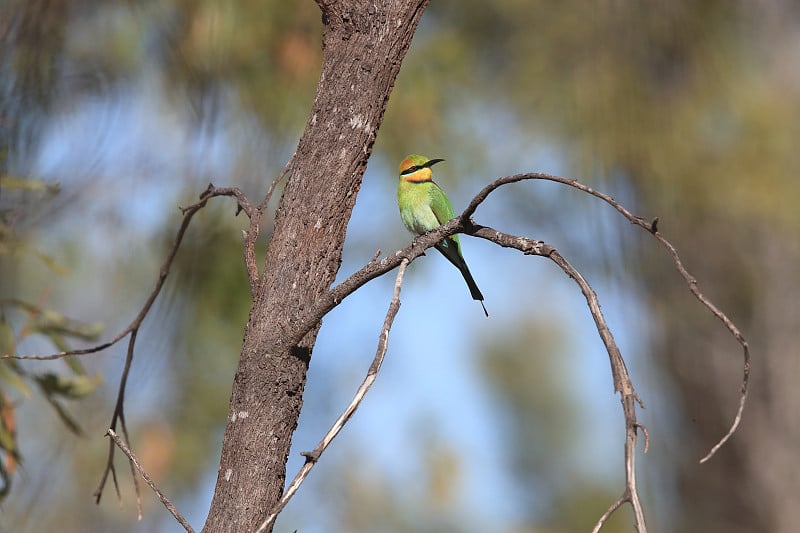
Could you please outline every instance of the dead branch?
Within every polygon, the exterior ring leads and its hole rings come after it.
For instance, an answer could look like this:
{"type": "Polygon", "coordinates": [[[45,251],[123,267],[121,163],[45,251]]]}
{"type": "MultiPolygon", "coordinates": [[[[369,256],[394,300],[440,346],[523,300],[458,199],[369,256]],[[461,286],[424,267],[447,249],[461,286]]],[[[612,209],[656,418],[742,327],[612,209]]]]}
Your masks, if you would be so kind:
{"type": "Polygon", "coordinates": [[[700,461],[702,463],[708,460],[729,440],[740,424],[748,394],[750,373],[750,359],[749,344],[734,323],[699,290],[697,280],[685,269],[675,247],[658,231],[658,217],[650,220],[634,215],[612,197],[600,192],[573,179],[556,176],[544,173],[524,173],[498,179],[485,187],[476,195],[462,214],[461,219],[468,219],[492,191],[505,184],[528,180],[547,180],[570,186],[603,200],[625,217],[628,221],[646,230],[655,237],[671,256],[674,266],[683,278],[692,294],[718,319],[722,322],[741,347],[743,352],[743,372],[740,390],[739,403],[736,414],[727,432],[700,461]]]}
{"type": "Polygon", "coordinates": [[[116,444],[129,459],[130,462],[136,469],[145,481],[151,488],[165,507],[185,529],[188,533],[195,533],[190,525],[186,520],[179,512],[170,500],[164,495],[141,465],[137,458],[126,444],[113,430],[109,428],[106,433],[111,439],[112,445],[116,444]]]}
{"type": "Polygon", "coordinates": [[[749,380],[750,361],[748,344],[735,325],[698,290],[696,280],[685,270],[675,249],[657,230],[657,218],[651,222],[633,214],[611,197],[571,179],[540,173],[527,173],[501,178],[488,185],[476,195],[462,214],[444,225],[418,238],[409,246],[379,261],[374,257],[370,262],[319,299],[317,305],[296,329],[289,342],[297,342],[328,312],[350,294],[369,281],[396,267],[402,261],[411,262],[446,236],[459,233],[485,238],[502,246],[516,248],[526,254],[546,256],[558,264],[580,287],[586,299],[600,335],[609,354],[615,391],[620,393],[626,427],[625,452],[626,485],[623,494],[597,522],[596,531],[600,528],[608,517],[623,503],[630,503],[634,512],[635,526],[640,533],[646,532],[646,522],[636,486],[635,449],[637,438],[637,428],[641,428],[645,437],[645,452],[649,446],[649,435],[645,427],[636,420],[635,405],[642,403],[633,386],[623,359],[600,310],[596,295],[586,280],[551,246],[539,241],[507,234],[474,224],[470,217],[492,191],[505,184],[534,179],[548,180],[571,186],[605,201],[631,222],[647,230],[668,250],[676,267],[687,282],[692,293],[716,316],[722,321],[744,350],[744,370],[739,407],[735,420],[727,434],[716,444],[702,461],[707,460],[728,440],[738,427],[746,400],[749,380]]]}
{"type": "MultiPolygon", "coordinates": [[[[118,390],[117,398],[110,425],[110,431],[115,431],[119,421],[126,442],[130,442],[124,415],[124,399],[128,376],[132,366],[137,335],[143,322],[161,291],[167,278],[184,236],[194,215],[207,204],[209,199],[219,196],[229,196],[237,199],[237,214],[242,211],[252,220],[254,210],[249,201],[238,188],[218,188],[210,184],[200,196],[200,200],[186,207],[180,208],[183,218],[170,250],[162,263],[156,283],[139,312],[130,324],[109,341],[89,348],[65,351],[46,356],[34,355],[24,356],[5,354],[1,358],[41,360],[51,360],[76,355],[85,355],[99,352],[114,345],[124,338],[129,336],[127,352],[118,390]]],[[[100,503],[104,487],[110,473],[119,499],[121,497],[114,464],[114,443],[110,441],[106,464],[97,488],[93,493],[96,503],[100,503]]],[[[140,519],[142,514],[140,493],[137,478],[133,475],[137,504],[137,511],[140,519]]],[[[134,466],[131,462],[132,475],[134,466]]]]}
{"type": "Polygon", "coordinates": [[[578,284],[585,298],[599,334],[609,356],[615,392],[620,392],[625,423],[626,433],[624,453],[626,483],[622,496],[606,511],[596,526],[595,531],[599,530],[606,518],[624,503],[630,503],[634,512],[634,523],[638,533],[646,533],[647,527],[636,484],[635,453],[637,438],[637,428],[644,426],[637,421],[635,408],[637,403],[642,404],[635,390],[626,367],[625,362],[602,313],[599,301],[596,294],[582,274],[576,269],[553,247],[542,242],[508,234],[484,226],[472,226],[471,234],[491,241],[501,246],[518,249],[527,255],[539,255],[551,259],[571,278],[578,284]]]}
{"type": "Polygon", "coordinates": [[[734,420],[726,433],[699,462],[703,463],[707,461],[727,442],[737,429],[741,421],[747,398],[750,372],[750,360],[749,345],[734,323],[707,298],[698,288],[698,282],[685,268],[675,248],[657,230],[657,219],[654,219],[651,232],[669,252],[677,269],[686,282],[693,295],[720,320],[734,337],[743,349],[743,376],[740,390],[739,405],[734,420]]]}

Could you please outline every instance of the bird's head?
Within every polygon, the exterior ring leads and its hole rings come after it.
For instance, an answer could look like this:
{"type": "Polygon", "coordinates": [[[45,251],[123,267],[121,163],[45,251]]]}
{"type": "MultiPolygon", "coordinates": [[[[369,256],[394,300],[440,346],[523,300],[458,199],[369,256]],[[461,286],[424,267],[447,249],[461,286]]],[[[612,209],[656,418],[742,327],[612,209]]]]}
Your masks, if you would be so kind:
{"type": "Polygon", "coordinates": [[[399,170],[400,180],[415,182],[430,181],[432,178],[432,172],[430,167],[435,164],[445,159],[429,159],[424,156],[413,154],[408,156],[400,163],[399,170]]]}

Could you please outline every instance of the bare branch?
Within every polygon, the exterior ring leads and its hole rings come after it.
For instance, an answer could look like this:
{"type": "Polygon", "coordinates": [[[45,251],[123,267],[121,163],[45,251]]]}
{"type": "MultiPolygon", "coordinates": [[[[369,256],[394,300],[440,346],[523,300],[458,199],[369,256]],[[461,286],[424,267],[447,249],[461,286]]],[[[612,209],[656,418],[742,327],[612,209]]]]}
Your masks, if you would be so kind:
{"type": "Polygon", "coordinates": [[[631,213],[612,197],[582,184],[576,180],[543,173],[526,173],[501,178],[484,187],[473,199],[460,217],[468,219],[492,191],[505,184],[528,180],[547,180],[567,185],[592,195],[606,202],[633,224],[637,225],[651,233],[669,253],[676,269],[684,279],[691,293],[717,318],[721,321],[742,348],[743,356],[743,368],[738,409],[729,429],[725,434],[699,462],[703,463],[710,459],[731,437],[737,429],[741,421],[748,394],[750,375],[750,359],[749,344],[734,323],[699,290],[697,281],[685,268],[675,248],[658,230],[658,217],[651,221],[631,213]]]}
{"type": "Polygon", "coordinates": [[[388,348],[389,333],[400,306],[400,293],[403,279],[406,268],[409,263],[408,259],[403,259],[399,267],[394,287],[394,293],[385,317],[375,356],[362,383],[358,388],[351,402],[320,441],[313,451],[302,453],[306,461],[290,484],[280,500],[257,530],[256,533],[263,533],[273,524],[278,515],[295,493],[306,478],[322,454],[336,437],[355,412],[362,402],[366,394],[376,379],[388,348]]]}
{"type": "Polygon", "coordinates": [[[502,246],[515,248],[528,255],[539,255],[550,258],[571,278],[578,284],[585,298],[599,334],[609,356],[615,392],[620,392],[626,428],[625,451],[625,464],[626,480],[625,489],[620,499],[610,506],[598,523],[600,528],[609,514],[614,512],[622,503],[629,502],[633,508],[635,526],[638,533],[646,533],[647,528],[643,510],[636,486],[635,453],[637,438],[637,428],[643,427],[636,419],[635,405],[642,403],[635,391],[623,358],[603,315],[598,298],[588,282],[555,248],[542,242],[503,233],[488,227],[474,226],[470,232],[473,236],[484,238],[502,246]]]}
{"type": "Polygon", "coordinates": [[[370,281],[379,277],[399,266],[405,260],[412,262],[430,248],[447,236],[464,231],[464,227],[459,218],[455,218],[447,223],[415,239],[409,246],[397,251],[378,261],[376,255],[363,267],[317,299],[316,304],[298,323],[291,334],[287,336],[286,342],[298,342],[332,309],[340,303],[348,296],[370,281]]]}
{"type": "Polygon", "coordinates": [[[750,372],[750,361],[749,344],[738,329],[728,317],[721,311],[699,290],[697,281],[685,268],[676,250],[670,242],[666,240],[656,228],[657,218],[653,224],[653,235],[669,252],[677,269],[686,282],[693,295],[716,317],[721,321],[743,349],[743,375],[741,383],[739,403],[736,415],[728,431],[710,450],[699,462],[704,463],[713,457],[718,450],[727,442],[737,429],[741,421],[748,393],[750,372]]]}
{"type": "Polygon", "coordinates": [[[106,433],[112,438],[112,443],[117,445],[128,458],[130,462],[136,469],[145,481],[151,488],[165,507],[185,529],[188,533],[194,533],[193,529],[172,503],[159,489],[148,474],[141,465],[136,457],[127,445],[118,436],[113,429],[109,428],[106,433]]]}
{"type": "Polygon", "coordinates": [[[643,533],[647,530],[643,510],[636,486],[635,453],[637,429],[641,428],[645,437],[645,453],[649,447],[649,435],[646,428],[636,420],[635,403],[643,405],[632,384],[623,358],[603,317],[596,295],[586,280],[551,246],[539,241],[502,233],[492,229],[476,225],[469,218],[478,206],[495,189],[505,184],[532,179],[544,179],[571,186],[605,201],[631,222],[647,230],[670,252],[676,267],[687,282],[692,293],[716,316],[722,321],[744,349],[744,372],[739,409],[730,430],[702,461],[709,459],[730,437],[738,427],[746,400],[749,379],[750,361],[748,345],[734,324],[697,289],[697,283],[684,268],[675,249],[658,231],[656,218],[651,222],[630,212],[610,196],[599,192],[574,180],[535,172],[500,178],[479,192],[460,216],[444,225],[416,239],[411,245],[379,261],[373,260],[333,289],[320,300],[307,319],[302,320],[290,342],[298,341],[331,309],[362,285],[392,269],[402,260],[412,261],[444,237],[458,232],[488,239],[502,246],[516,248],[526,254],[546,256],[558,264],[580,287],[586,299],[600,335],[609,354],[615,391],[620,392],[626,426],[625,454],[626,488],[620,499],[611,506],[598,523],[598,530],[607,517],[623,503],[629,502],[633,509],[637,531],[643,533]]]}
{"type": "Polygon", "coordinates": [[[626,497],[622,496],[613,503],[608,508],[598,520],[595,526],[592,530],[592,533],[599,533],[599,532],[609,517],[618,509],[625,503],[628,501],[626,497]]]}
{"type": "MultiPolygon", "coordinates": [[[[89,348],[66,351],[47,356],[20,356],[4,354],[2,358],[45,360],[57,359],[69,356],[96,353],[112,346],[129,335],[129,339],[125,362],[119,385],[117,398],[110,426],[112,433],[120,422],[125,440],[130,442],[124,416],[124,399],[128,376],[132,366],[137,335],[142,324],[163,287],[184,236],[194,215],[205,206],[210,198],[221,196],[229,196],[237,199],[237,214],[242,211],[252,220],[255,212],[249,201],[238,188],[218,188],[210,184],[200,196],[200,200],[188,206],[180,208],[183,218],[170,250],[162,263],[156,283],[138,314],[129,325],[109,341],[89,348]]],[[[106,464],[98,486],[93,494],[98,505],[106,482],[110,473],[118,496],[120,495],[114,463],[114,445],[110,441],[106,464]]],[[[137,478],[133,475],[137,504],[137,510],[140,520],[142,513],[140,493],[137,478]]],[[[131,463],[132,475],[134,465],[131,463]]]]}
{"type": "MultiPolygon", "coordinates": [[[[110,430],[116,430],[117,422],[120,422],[126,441],[130,443],[124,416],[124,397],[126,389],[127,380],[132,364],[135,343],[138,332],[138,328],[132,331],[130,336],[126,358],[118,389],[118,394],[110,425],[110,430]]],[[[119,497],[119,489],[116,483],[116,473],[114,463],[114,454],[115,448],[110,441],[106,465],[97,488],[93,494],[98,505],[102,496],[103,489],[109,473],[111,473],[115,481],[115,485],[119,497]]],[[[136,497],[137,499],[137,513],[141,519],[141,503],[139,487],[135,476],[133,476],[136,497]]]]}

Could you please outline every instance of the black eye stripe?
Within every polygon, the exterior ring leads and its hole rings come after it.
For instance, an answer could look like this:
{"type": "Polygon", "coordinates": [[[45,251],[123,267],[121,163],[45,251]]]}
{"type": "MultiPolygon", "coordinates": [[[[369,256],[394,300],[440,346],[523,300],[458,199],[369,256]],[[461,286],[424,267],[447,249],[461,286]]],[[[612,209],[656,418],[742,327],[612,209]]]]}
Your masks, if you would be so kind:
{"type": "Polygon", "coordinates": [[[401,175],[405,175],[413,173],[420,169],[420,167],[416,165],[415,165],[411,167],[410,167],[402,172],[401,175]]]}

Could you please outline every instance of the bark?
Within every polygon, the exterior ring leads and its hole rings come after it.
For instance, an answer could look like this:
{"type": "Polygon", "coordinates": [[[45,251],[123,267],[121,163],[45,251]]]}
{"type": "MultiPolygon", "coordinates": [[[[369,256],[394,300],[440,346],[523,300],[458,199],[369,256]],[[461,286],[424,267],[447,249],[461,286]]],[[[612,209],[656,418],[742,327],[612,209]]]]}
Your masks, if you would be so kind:
{"type": "Polygon", "coordinates": [[[296,152],[293,169],[280,202],[260,284],[251,309],[233,387],[218,476],[210,512],[203,532],[253,531],[283,493],[291,439],[299,417],[309,361],[320,323],[297,344],[284,342],[303,315],[330,286],[338,270],[347,224],[391,89],[425,6],[428,0],[397,0],[377,2],[318,0],[323,16],[323,64],[314,104],[296,152]]]}

